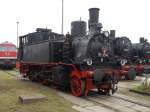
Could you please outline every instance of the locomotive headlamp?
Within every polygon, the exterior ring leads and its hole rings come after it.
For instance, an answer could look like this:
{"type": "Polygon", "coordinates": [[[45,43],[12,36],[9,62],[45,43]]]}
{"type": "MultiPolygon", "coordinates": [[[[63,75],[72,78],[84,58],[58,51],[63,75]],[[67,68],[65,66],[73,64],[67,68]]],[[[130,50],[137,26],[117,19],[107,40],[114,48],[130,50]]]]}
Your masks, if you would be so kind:
{"type": "Polygon", "coordinates": [[[89,58],[87,59],[82,60],[88,65],[89,65],[89,66],[93,64],[93,63],[92,59],[89,58]]]}
{"type": "Polygon", "coordinates": [[[91,66],[93,62],[92,59],[88,59],[90,58],[86,59],[83,61],[87,63],[86,64],[90,66],[90,64],[91,66]]]}
{"type": "Polygon", "coordinates": [[[87,61],[87,65],[92,65],[93,61],[92,63],[92,59],[87,59],[86,63],[87,61]]]}
{"type": "Polygon", "coordinates": [[[103,31],[103,33],[105,37],[109,37],[109,32],[107,31],[103,31]]]}
{"type": "Polygon", "coordinates": [[[120,63],[123,67],[127,62],[127,60],[125,59],[121,59],[120,62],[120,63]]]}

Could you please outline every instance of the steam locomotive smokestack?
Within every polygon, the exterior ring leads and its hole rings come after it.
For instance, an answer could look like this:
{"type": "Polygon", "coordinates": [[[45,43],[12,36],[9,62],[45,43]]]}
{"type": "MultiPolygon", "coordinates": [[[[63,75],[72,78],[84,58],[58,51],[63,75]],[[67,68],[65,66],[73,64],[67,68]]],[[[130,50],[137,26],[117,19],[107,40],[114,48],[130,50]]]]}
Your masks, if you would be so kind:
{"type": "Polygon", "coordinates": [[[97,8],[90,8],[89,11],[89,29],[91,25],[95,25],[99,23],[99,10],[101,9],[97,8]]]}

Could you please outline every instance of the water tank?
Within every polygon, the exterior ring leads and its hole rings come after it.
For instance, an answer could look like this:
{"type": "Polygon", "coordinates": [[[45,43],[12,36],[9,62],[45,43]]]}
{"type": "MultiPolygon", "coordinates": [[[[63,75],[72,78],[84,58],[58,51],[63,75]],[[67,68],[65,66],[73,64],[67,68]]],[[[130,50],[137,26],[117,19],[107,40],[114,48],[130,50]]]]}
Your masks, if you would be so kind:
{"type": "Polygon", "coordinates": [[[81,36],[85,36],[86,34],[86,28],[87,26],[85,21],[73,21],[71,24],[71,35],[74,36],[79,36],[77,37],[81,36]]]}

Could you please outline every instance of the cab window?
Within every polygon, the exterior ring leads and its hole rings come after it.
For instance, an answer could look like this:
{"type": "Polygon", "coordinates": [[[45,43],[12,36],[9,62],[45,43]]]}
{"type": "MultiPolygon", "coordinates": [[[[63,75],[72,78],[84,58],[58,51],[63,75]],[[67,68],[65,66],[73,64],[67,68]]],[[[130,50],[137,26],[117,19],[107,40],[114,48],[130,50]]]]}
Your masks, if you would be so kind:
{"type": "Polygon", "coordinates": [[[6,51],[7,50],[6,47],[2,46],[0,46],[0,51],[6,51]]]}
{"type": "Polygon", "coordinates": [[[7,46],[7,51],[16,51],[16,47],[14,46],[7,46]]]}
{"type": "Polygon", "coordinates": [[[16,51],[16,47],[14,46],[0,46],[0,51],[16,51]]]}

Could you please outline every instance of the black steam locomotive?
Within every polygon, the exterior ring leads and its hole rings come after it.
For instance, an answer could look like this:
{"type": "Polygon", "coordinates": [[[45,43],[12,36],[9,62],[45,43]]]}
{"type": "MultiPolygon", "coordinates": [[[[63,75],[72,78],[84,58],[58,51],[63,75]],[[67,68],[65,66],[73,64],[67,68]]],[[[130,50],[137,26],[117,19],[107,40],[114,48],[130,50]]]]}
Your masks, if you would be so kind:
{"type": "MultiPolygon", "coordinates": [[[[133,73],[129,76],[133,76],[127,79],[134,79],[136,75],[133,74],[137,73],[135,74],[140,74],[144,72],[146,73],[148,70],[150,68],[146,66],[150,64],[150,43],[146,40],[148,39],[142,38],[144,37],[140,38],[140,42],[135,44],[131,43],[130,39],[127,37],[118,37],[114,38],[114,53],[117,57],[118,58],[121,60],[121,64],[125,66],[122,66],[122,70],[123,69],[128,71],[129,67],[131,69],[132,67],[135,71],[135,73],[131,72],[133,73]]],[[[126,76],[125,74],[124,76],[126,76]]]]}
{"type": "Polygon", "coordinates": [[[112,30],[114,35],[113,36],[109,35],[112,37],[113,37],[113,42],[114,56],[115,54],[118,58],[123,59],[122,62],[125,61],[123,62],[127,64],[131,64],[146,63],[144,64],[149,63],[150,59],[149,61],[150,57],[150,43],[143,37],[141,37],[139,43],[132,43],[130,39],[129,38],[124,36],[122,37],[115,37],[115,30],[112,30]]]}
{"type": "Polygon", "coordinates": [[[134,57],[134,61],[137,63],[143,63],[148,64],[150,61],[150,43],[146,40],[148,39],[146,39],[142,37],[141,36],[140,41],[139,43],[133,44],[133,46],[132,53],[134,57]]]}
{"type": "Polygon", "coordinates": [[[113,45],[114,41],[110,36],[108,31],[102,31],[102,25],[99,21],[99,8],[92,8],[88,10],[90,11],[89,16],[90,16],[88,28],[89,28],[88,35],[86,32],[86,22],[82,21],[76,21],[72,22],[71,27],[71,34],[67,34],[66,36],[56,33],[52,32],[52,30],[39,28],[34,32],[20,37],[19,43],[19,54],[20,72],[24,77],[28,77],[32,81],[41,82],[44,84],[58,85],[57,86],[62,89],[70,89],[73,95],[78,96],[87,95],[90,89],[97,88],[99,93],[106,94],[114,93],[117,89],[118,76],[121,65],[119,60],[117,60],[114,54],[114,50],[113,45]]]}

